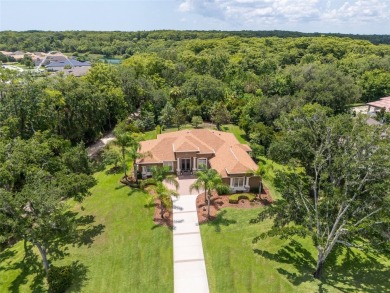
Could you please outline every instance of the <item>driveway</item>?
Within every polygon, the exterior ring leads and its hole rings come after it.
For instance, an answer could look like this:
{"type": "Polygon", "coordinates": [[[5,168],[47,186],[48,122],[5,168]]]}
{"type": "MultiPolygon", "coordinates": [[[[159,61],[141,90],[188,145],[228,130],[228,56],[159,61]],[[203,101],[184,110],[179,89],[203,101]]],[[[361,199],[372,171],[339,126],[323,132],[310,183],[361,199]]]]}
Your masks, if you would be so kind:
{"type": "MultiPolygon", "coordinates": [[[[185,196],[193,194],[197,194],[197,191],[195,190],[191,193],[189,189],[190,189],[190,185],[194,183],[196,180],[195,178],[191,176],[192,177],[187,177],[177,178],[179,183],[179,187],[178,192],[180,196],[185,196]]],[[[175,189],[175,187],[174,186],[167,183],[164,184],[170,189],[175,189]]]]}
{"type": "Polygon", "coordinates": [[[197,195],[191,195],[187,194],[173,199],[173,251],[174,273],[174,293],[208,293],[209,291],[207,275],[200,232],[197,215],[196,202],[197,195]]]}
{"type": "MultiPolygon", "coordinates": [[[[180,195],[179,198],[173,198],[173,251],[174,273],[174,293],[208,293],[209,291],[207,275],[200,232],[197,214],[196,203],[197,193],[195,190],[192,195],[189,191],[189,186],[197,180],[194,177],[178,178],[180,186],[178,191],[180,195]]],[[[174,187],[167,184],[170,189],[174,187]]]]}

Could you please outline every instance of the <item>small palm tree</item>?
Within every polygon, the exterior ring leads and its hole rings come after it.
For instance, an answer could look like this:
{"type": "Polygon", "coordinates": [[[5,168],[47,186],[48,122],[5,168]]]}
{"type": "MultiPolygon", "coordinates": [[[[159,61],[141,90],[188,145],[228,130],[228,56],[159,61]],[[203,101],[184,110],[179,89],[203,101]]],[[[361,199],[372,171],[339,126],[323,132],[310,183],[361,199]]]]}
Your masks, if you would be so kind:
{"type": "Polygon", "coordinates": [[[260,196],[261,194],[263,186],[262,182],[263,180],[264,179],[271,179],[270,172],[272,169],[273,171],[273,166],[269,164],[268,164],[266,160],[260,159],[259,166],[259,167],[255,173],[255,174],[260,176],[259,193],[260,196]]]}
{"type": "Polygon", "coordinates": [[[125,132],[119,132],[119,131],[115,133],[116,137],[116,140],[114,141],[115,145],[119,146],[121,150],[122,159],[122,163],[124,171],[124,176],[127,181],[127,172],[126,155],[128,148],[133,147],[136,142],[129,133],[125,132]]]}
{"type": "Polygon", "coordinates": [[[210,207],[211,195],[211,191],[219,187],[225,186],[220,175],[216,170],[212,169],[210,169],[203,171],[199,171],[196,173],[197,179],[190,187],[190,191],[194,190],[195,188],[199,193],[201,189],[203,189],[205,193],[205,203],[207,198],[208,213],[207,216],[209,220],[210,218],[210,207]]]}
{"type": "Polygon", "coordinates": [[[152,194],[155,199],[159,199],[160,201],[160,213],[161,219],[164,219],[164,215],[166,210],[172,208],[173,205],[172,200],[172,196],[177,197],[178,197],[178,193],[175,191],[167,188],[162,182],[159,182],[154,186],[152,188],[154,192],[152,194]]]}
{"type": "Polygon", "coordinates": [[[127,152],[132,162],[133,166],[133,173],[136,182],[138,183],[137,168],[136,160],[139,159],[143,158],[150,157],[152,156],[150,152],[140,153],[140,144],[139,142],[135,140],[135,143],[129,148],[127,152]]]}
{"type": "Polygon", "coordinates": [[[148,179],[142,181],[141,187],[145,187],[151,185],[156,185],[160,182],[165,182],[174,186],[176,190],[177,191],[179,187],[179,183],[177,180],[175,175],[170,174],[170,171],[168,166],[153,166],[151,169],[152,173],[152,177],[148,179]]]}

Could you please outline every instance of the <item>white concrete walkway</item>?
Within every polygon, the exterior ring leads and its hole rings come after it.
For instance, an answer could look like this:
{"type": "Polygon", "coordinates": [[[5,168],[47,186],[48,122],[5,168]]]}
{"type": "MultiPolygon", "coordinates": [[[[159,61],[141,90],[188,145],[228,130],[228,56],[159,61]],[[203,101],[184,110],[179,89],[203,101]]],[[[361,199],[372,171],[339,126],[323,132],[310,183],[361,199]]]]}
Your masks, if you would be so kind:
{"type": "Polygon", "coordinates": [[[173,199],[173,247],[174,269],[174,292],[177,293],[208,293],[209,290],[203,251],[196,209],[196,199],[197,195],[182,195],[177,199],[173,199]]]}

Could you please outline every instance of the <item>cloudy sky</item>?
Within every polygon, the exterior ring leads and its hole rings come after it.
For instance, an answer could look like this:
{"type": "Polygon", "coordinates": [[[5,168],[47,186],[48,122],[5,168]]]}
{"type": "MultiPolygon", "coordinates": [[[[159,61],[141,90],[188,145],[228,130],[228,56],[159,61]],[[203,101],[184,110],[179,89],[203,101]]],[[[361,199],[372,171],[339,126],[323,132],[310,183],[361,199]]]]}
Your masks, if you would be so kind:
{"type": "Polygon", "coordinates": [[[91,0],[43,0],[39,1],[29,0],[0,0],[0,30],[118,30],[127,31],[165,29],[192,30],[288,30],[306,32],[374,34],[390,34],[390,0],[237,0],[146,0],[142,1],[128,0],[95,1],[91,0]]]}

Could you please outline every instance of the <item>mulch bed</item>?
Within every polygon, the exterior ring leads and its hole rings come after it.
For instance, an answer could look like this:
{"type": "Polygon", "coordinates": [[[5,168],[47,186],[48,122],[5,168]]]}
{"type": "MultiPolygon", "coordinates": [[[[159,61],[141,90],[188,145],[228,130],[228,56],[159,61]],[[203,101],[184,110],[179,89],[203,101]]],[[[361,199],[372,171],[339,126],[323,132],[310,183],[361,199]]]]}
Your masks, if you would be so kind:
{"type": "MultiPolygon", "coordinates": [[[[245,209],[255,208],[271,204],[273,200],[267,188],[264,188],[261,195],[257,194],[255,201],[251,202],[246,199],[240,199],[237,204],[233,204],[229,203],[229,195],[219,195],[215,192],[212,193],[212,197],[210,203],[210,214],[211,220],[215,219],[219,210],[226,207],[240,208],[245,209]]],[[[205,202],[205,197],[204,192],[198,195],[196,202],[198,218],[200,224],[204,223],[208,221],[207,216],[207,199],[205,202]]]]}
{"type": "Polygon", "coordinates": [[[168,226],[166,227],[172,228],[173,226],[173,215],[171,209],[166,209],[165,214],[164,212],[164,217],[162,220],[161,215],[160,199],[155,199],[154,203],[155,205],[153,221],[157,225],[168,226]]]}

